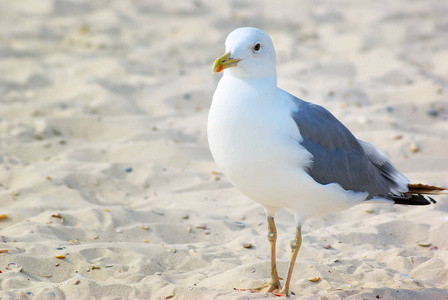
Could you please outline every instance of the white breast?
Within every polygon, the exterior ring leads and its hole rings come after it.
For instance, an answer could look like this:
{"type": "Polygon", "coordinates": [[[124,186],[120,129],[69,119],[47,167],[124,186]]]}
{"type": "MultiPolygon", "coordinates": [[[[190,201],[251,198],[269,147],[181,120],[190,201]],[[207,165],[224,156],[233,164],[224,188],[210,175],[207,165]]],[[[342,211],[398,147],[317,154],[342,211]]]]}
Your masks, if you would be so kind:
{"type": "MultiPolygon", "coordinates": [[[[294,121],[290,116],[293,104],[285,92],[277,88],[275,79],[260,79],[249,81],[245,81],[228,76],[224,76],[221,80],[214,95],[209,115],[208,126],[208,137],[210,149],[215,160],[228,179],[241,191],[249,197],[262,204],[265,208],[274,210],[280,207],[288,207],[296,211],[300,211],[307,215],[313,215],[312,211],[307,213],[307,202],[316,199],[316,192],[322,200],[316,205],[325,204],[325,198],[334,197],[335,193],[333,189],[329,192],[334,196],[329,196],[325,190],[306,173],[305,168],[311,164],[312,155],[298,144],[302,139],[294,121]]],[[[343,189],[336,187],[343,198],[347,198],[343,189]]]]}

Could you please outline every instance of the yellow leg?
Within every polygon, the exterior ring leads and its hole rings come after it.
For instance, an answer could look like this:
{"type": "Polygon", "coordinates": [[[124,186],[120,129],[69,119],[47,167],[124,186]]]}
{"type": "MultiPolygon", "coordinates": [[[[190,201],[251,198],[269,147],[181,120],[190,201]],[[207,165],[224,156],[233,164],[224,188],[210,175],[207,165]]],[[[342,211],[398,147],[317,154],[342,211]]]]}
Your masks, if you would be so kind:
{"type": "Polygon", "coordinates": [[[271,254],[271,279],[270,277],[269,287],[267,292],[274,292],[279,291],[281,290],[281,286],[278,275],[276,265],[276,248],[277,232],[274,220],[274,218],[270,216],[267,216],[268,233],[267,237],[270,244],[271,254]]]}
{"type": "MultiPolygon", "coordinates": [[[[277,272],[276,263],[276,248],[277,232],[274,220],[274,218],[270,216],[267,216],[268,233],[267,237],[270,244],[271,254],[271,276],[270,281],[266,284],[260,287],[248,290],[255,292],[267,292],[276,294],[280,293],[281,289],[281,285],[279,279],[280,279],[277,272]]],[[[247,289],[240,289],[244,291],[247,289]]]]}
{"type": "Polygon", "coordinates": [[[302,242],[301,227],[302,226],[298,226],[296,230],[296,234],[294,239],[292,240],[290,244],[292,253],[291,259],[289,265],[288,273],[285,284],[281,292],[281,294],[288,296],[289,294],[289,287],[292,274],[297,255],[300,248],[302,242]]]}

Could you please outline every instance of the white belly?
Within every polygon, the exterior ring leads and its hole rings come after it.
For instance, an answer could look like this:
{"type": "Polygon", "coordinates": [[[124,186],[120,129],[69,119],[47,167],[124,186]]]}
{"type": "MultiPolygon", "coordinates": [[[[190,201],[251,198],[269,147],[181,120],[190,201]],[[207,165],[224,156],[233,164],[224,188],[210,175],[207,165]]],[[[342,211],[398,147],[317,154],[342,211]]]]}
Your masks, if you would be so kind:
{"type": "Polygon", "coordinates": [[[298,143],[302,138],[290,114],[292,107],[289,98],[279,89],[266,90],[261,93],[244,87],[244,83],[230,79],[226,82],[224,77],[220,83],[215,94],[209,115],[208,128],[208,136],[211,152],[216,162],[227,177],[237,188],[249,197],[263,205],[269,211],[274,211],[281,207],[291,208],[301,218],[320,214],[344,208],[349,200],[346,192],[336,184],[324,186],[317,183],[311,178],[305,170],[311,163],[312,155],[298,143]],[[240,95],[242,90],[246,95],[240,95]],[[335,197],[341,199],[336,201],[335,197]]]}

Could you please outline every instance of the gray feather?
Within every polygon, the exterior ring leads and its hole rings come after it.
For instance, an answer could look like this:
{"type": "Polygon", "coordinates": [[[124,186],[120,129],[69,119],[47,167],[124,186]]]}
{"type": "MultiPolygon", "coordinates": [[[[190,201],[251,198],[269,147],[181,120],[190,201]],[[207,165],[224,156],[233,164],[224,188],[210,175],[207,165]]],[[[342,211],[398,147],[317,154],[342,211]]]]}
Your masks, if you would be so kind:
{"type": "Polygon", "coordinates": [[[378,151],[369,151],[367,154],[366,149],[371,149],[371,145],[367,144],[363,145],[354,136],[339,120],[323,107],[298,99],[291,95],[297,108],[291,115],[297,125],[303,140],[300,144],[313,155],[313,163],[307,171],[313,179],[322,184],[337,183],[346,190],[369,192],[369,198],[378,196],[387,198],[393,192],[406,192],[397,179],[404,178],[393,166],[387,158],[378,151]]]}

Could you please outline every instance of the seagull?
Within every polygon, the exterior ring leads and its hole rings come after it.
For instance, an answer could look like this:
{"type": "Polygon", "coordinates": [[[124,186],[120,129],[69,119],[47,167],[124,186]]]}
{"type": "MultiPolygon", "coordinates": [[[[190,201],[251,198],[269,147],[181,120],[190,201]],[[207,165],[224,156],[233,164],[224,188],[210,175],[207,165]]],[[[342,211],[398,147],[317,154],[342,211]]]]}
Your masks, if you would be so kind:
{"type": "Polygon", "coordinates": [[[393,166],[384,153],[372,145],[357,139],[339,120],[323,107],[302,100],[277,87],[276,54],[271,38],[259,28],[243,27],[235,30],[229,34],[225,42],[226,53],[214,62],[213,73],[224,71],[214,94],[209,114],[207,132],[210,150],[216,163],[232,184],[245,195],[261,204],[266,211],[271,260],[271,279],[263,290],[274,294],[288,296],[290,292],[290,283],[296,258],[302,242],[301,227],[306,219],[344,210],[357,204],[378,201],[409,205],[427,205],[435,202],[432,198],[423,194],[440,194],[445,188],[422,184],[413,184],[393,166]],[[290,244],[292,254],[286,279],[282,288],[276,266],[276,247],[277,232],[273,215],[282,207],[292,210],[296,227],[295,235],[290,244]]]}

